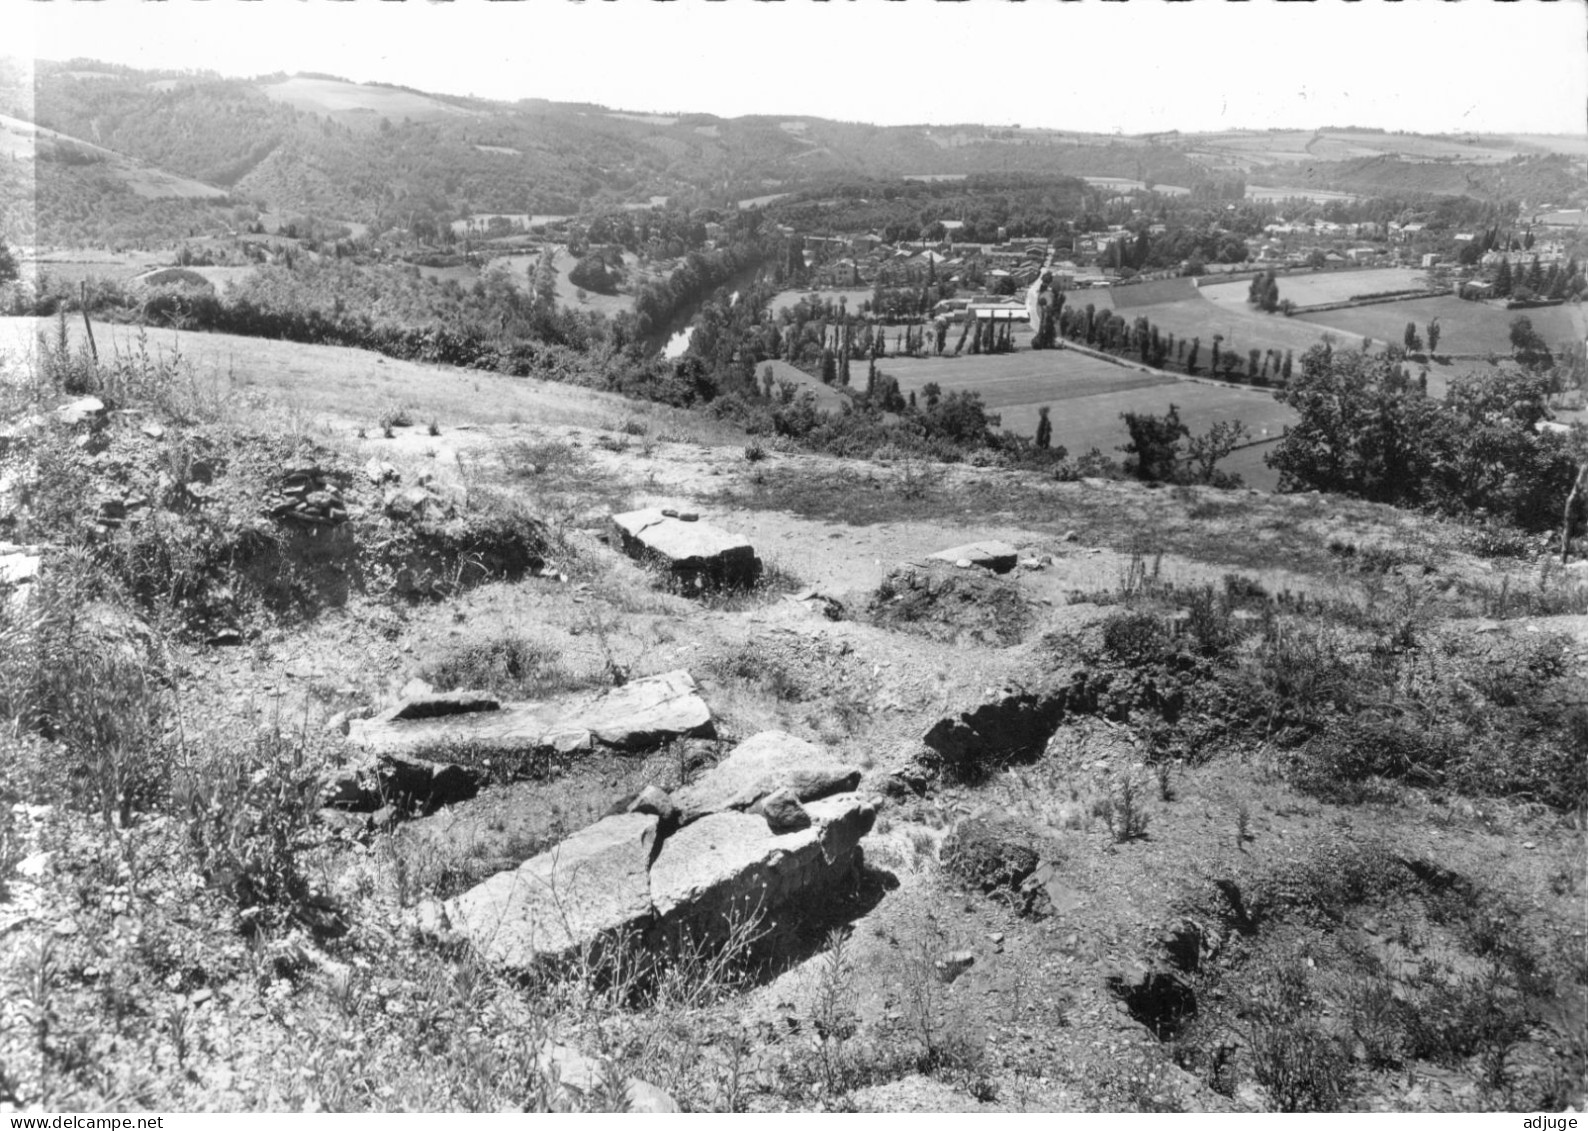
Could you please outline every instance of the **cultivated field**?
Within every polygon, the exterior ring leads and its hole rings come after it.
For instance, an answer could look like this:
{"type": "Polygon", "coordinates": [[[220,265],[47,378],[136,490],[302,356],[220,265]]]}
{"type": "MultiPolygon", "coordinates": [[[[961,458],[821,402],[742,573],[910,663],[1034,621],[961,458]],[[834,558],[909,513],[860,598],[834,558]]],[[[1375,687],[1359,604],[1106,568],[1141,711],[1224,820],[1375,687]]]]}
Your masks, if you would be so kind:
{"type": "MultiPolygon", "coordinates": [[[[1129,178],[1094,176],[1084,176],[1080,178],[1090,185],[1101,187],[1110,187],[1122,190],[1145,190],[1149,186],[1143,181],[1129,178]]],[[[1181,186],[1153,183],[1152,191],[1172,196],[1189,195],[1191,189],[1181,186]]]]}
{"type": "Polygon", "coordinates": [[[1338,330],[1357,338],[1368,336],[1377,341],[1401,343],[1407,321],[1415,322],[1423,335],[1428,321],[1437,316],[1441,322],[1440,354],[1510,354],[1509,328],[1517,316],[1528,316],[1536,330],[1552,348],[1567,340],[1582,341],[1588,331],[1588,315],[1576,304],[1511,311],[1447,295],[1326,311],[1315,315],[1299,315],[1293,320],[1338,330]]]}
{"type": "Polygon", "coordinates": [[[1477,163],[1497,163],[1533,149],[1538,142],[1519,143],[1520,138],[1488,136],[1471,138],[1437,137],[1367,131],[1330,129],[1317,131],[1240,131],[1186,136],[1186,143],[1191,149],[1257,166],[1279,162],[1335,161],[1389,154],[1408,161],[1446,160],[1477,163]]]}
{"type": "Polygon", "coordinates": [[[1171,278],[1124,286],[1107,288],[1113,310],[1125,310],[1195,298],[1199,290],[1192,278],[1171,278]]]}
{"type": "Polygon", "coordinates": [[[395,121],[405,118],[422,121],[473,115],[472,111],[419,93],[387,87],[369,86],[337,80],[294,77],[279,83],[262,85],[260,89],[269,97],[305,112],[327,115],[345,123],[363,123],[375,128],[382,117],[395,121]]]}
{"type": "MultiPolygon", "coordinates": [[[[1202,348],[1199,363],[1205,367],[1209,362],[1213,334],[1223,335],[1221,350],[1234,350],[1243,354],[1250,349],[1293,349],[1298,355],[1318,342],[1323,329],[1319,326],[1256,311],[1243,303],[1247,285],[1244,281],[1230,285],[1239,289],[1243,302],[1223,305],[1209,301],[1204,290],[1174,301],[1120,308],[1120,314],[1129,321],[1144,316],[1164,333],[1172,333],[1179,339],[1201,338],[1202,348]]],[[[1078,310],[1091,303],[1099,309],[1114,309],[1118,298],[1131,288],[1119,288],[1113,299],[1102,298],[1108,293],[1102,290],[1076,292],[1067,299],[1078,310]]],[[[1283,280],[1280,294],[1286,294],[1283,280]]]]}
{"type": "Polygon", "coordinates": [[[120,252],[100,248],[51,251],[33,259],[23,259],[18,263],[24,277],[35,280],[42,276],[70,284],[91,280],[123,281],[152,268],[169,264],[172,257],[167,253],[134,251],[120,252]]]}
{"type": "MultiPolygon", "coordinates": [[[[1280,296],[1302,306],[1346,301],[1355,296],[1415,289],[1425,286],[1427,275],[1423,270],[1407,268],[1383,268],[1370,270],[1323,272],[1285,276],[1279,280],[1280,296]]],[[[1202,288],[1203,296],[1220,305],[1245,304],[1249,285],[1246,281],[1207,285],[1202,288]]]]}
{"type": "MultiPolygon", "coordinates": [[[[888,359],[878,364],[881,370],[899,381],[902,392],[919,391],[926,383],[935,382],[945,391],[964,390],[979,392],[989,409],[1000,414],[1002,427],[1023,435],[1035,434],[1039,406],[1050,405],[1055,442],[1077,456],[1095,447],[1117,459],[1115,449],[1127,440],[1121,412],[1164,413],[1173,403],[1194,432],[1202,432],[1219,420],[1238,419],[1246,423],[1255,438],[1277,437],[1294,416],[1267,391],[1182,380],[1168,374],[1143,373],[1068,350],[1016,352],[1012,354],[944,359],[888,359]]],[[[1231,457],[1224,470],[1242,474],[1249,486],[1271,490],[1278,478],[1261,464],[1262,448],[1250,448],[1231,457]]]]}
{"type": "Polygon", "coordinates": [[[748,210],[767,206],[790,195],[790,193],[775,193],[739,200],[736,206],[741,210],[748,210]]]}
{"type": "Polygon", "coordinates": [[[1358,198],[1354,194],[1322,189],[1302,187],[1272,187],[1248,186],[1245,195],[1247,200],[1274,201],[1290,198],[1303,198],[1322,203],[1335,200],[1344,201],[1352,201],[1358,198]]]}

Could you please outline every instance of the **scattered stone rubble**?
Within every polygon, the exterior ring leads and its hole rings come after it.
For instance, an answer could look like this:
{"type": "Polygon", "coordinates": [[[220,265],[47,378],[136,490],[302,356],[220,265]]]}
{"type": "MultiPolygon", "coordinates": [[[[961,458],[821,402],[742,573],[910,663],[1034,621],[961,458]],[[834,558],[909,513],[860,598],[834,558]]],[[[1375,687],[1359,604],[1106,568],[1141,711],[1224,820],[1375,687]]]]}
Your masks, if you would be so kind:
{"type": "Polygon", "coordinates": [[[273,518],[304,526],[322,527],[339,525],[348,519],[348,508],[340,490],[328,480],[321,468],[311,463],[291,463],[283,469],[281,483],[276,495],[268,504],[269,513],[273,518]]]}

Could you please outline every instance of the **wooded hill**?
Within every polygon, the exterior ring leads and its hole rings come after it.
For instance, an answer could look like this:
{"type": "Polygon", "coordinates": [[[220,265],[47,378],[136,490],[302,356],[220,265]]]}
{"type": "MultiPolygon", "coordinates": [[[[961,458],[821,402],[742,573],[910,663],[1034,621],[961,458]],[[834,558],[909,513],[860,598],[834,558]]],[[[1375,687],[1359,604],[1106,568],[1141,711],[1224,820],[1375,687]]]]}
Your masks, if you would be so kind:
{"type": "MultiPolygon", "coordinates": [[[[1195,134],[1131,138],[973,125],[883,127],[818,119],[627,113],[591,105],[526,100],[511,104],[445,96],[318,75],[275,75],[246,80],[208,74],[148,71],[79,60],[38,63],[31,90],[20,66],[0,67],[0,112],[66,134],[67,142],[10,147],[6,184],[37,181],[37,234],[31,217],[6,214],[13,237],[55,244],[166,239],[236,223],[224,206],[237,203],[383,227],[431,216],[437,223],[472,214],[561,214],[669,197],[678,203],[725,205],[774,193],[870,178],[987,173],[1114,177],[1192,188],[1229,180],[1231,135],[1217,135],[1222,149],[1212,149],[1195,134]],[[171,200],[152,210],[148,201],[166,196],[97,157],[103,151],[223,190],[231,198],[171,200]]],[[[1489,139],[1471,162],[1441,151],[1425,162],[1381,153],[1288,168],[1257,134],[1236,141],[1257,148],[1241,174],[1351,191],[1433,192],[1487,198],[1541,197],[1562,205],[1584,190],[1576,159],[1545,152],[1538,140],[1489,139]]],[[[1436,153],[1438,143],[1411,135],[1383,135],[1396,154],[1436,153]]],[[[1354,134],[1352,154],[1364,152],[1361,136],[1354,134]]]]}

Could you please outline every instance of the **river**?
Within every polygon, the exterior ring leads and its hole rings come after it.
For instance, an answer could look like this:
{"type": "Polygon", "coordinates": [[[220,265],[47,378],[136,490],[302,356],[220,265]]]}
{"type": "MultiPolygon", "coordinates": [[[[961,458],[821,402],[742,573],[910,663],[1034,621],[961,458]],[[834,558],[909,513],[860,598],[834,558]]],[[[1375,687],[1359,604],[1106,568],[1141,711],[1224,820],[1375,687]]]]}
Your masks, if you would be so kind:
{"type": "MultiPolygon", "coordinates": [[[[709,293],[699,301],[676,313],[661,330],[655,332],[650,336],[651,348],[667,359],[674,359],[681,356],[687,351],[695,322],[700,310],[710,299],[709,293]]],[[[765,268],[766,263],[757,263],[743,269],[727,280],[724,286],[731,290],[734,302],[754,282],[759,272],[765,268]]],[[[711,294],[717,293],[715,287],[711,294]]]]}

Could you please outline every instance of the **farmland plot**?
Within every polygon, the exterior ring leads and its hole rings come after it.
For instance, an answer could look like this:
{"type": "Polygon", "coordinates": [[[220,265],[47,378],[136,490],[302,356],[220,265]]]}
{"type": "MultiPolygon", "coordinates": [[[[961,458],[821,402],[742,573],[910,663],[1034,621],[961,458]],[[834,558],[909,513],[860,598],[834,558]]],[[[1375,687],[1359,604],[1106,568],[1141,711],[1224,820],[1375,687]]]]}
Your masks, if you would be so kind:
{"type": "MultiPolygon", "coordinates": [[[[1348,301],[1352,297],[1423,288],[1426,284],[1427,274],[1423,270],[1408,268],[1383,268],[1357,271],[1324,272],[1285,276],[1279,279],[1280,297],[1302,306],[1348,301]]],[[[1207,298],[1222,305],[1245,304],[1249,284],[1244,281],[1203,286],[1202,291],[1207,298]]],[[[1337,312],[1325,312],[1329,317],[1337,312]]]]}
{"type": "Polygon", "coordinates": [[[1248,186],[1245,195],[1247,200],[1268,201],[1280,201],[1292,198],[1306,198],[1318,203],[1325,203],[1331,201],[1353,201],[1358,198],[1353,194],[1331,190],[1303,187],[1278,187],[1248,186]]]}
{"type": "MultiPolygon", "coordinates": [[[[1242,300],[1238,303],[1214,303],[1207,296],[1212,286],[1177,300],[1132,307],[1119,311],[1128,321],[1144,316],[1164,333],[1172,333],[1179,339],[1201,338],[1200,364],[1205,368],[1209,363],[1213,334],[1222,334],[1221,351],[1233,350],[1243,355],[1250,349],[1293,349],[1298,355],[1319,342],[1324,327],[1275,314],[1265,314],[1250,307],[1244,301],[1247,282],[1229,284],[1237,289],[1242,300]]],[[[1089,302],[1101,309],[1111,308],[1092,297],[1093,292],[1079,292],[1069,298],[1076,308],[1083,309],[1089,302]]]]}
{"type": "Polygon", "coordinates": [[[1528,316],[1535,329],[1552,348],[1568,340],[1581,342],[1588,331],[1588,319],[1582,307],[1575,304],[1511,311],[1447,295],[1326,311],[1315,315],[1298,315],[1294,320],[1332,328],[1349,336],[1345,344],[1356,346],[1364,335],[1378,342],[1402,343],[1406,322],[1416,322],[1420,334],[1426,334],[1427,323],[1437,316],[1441,325],[1440,354],[1510,354],[1509,328],[1517,316],[1528,316]]]}
{"type": "MultiPolygon", "coordinates": [[[[1026,436],[1035,434],[1039,406],[1050,405],[1054,442],[1078,456],[1095,447],[1114,458],[1127,437],[1120,415],[1125,412],[1165,413],[1173,403],[1195,434],[1222,420],[1240,419],[1257,439],[1276,440],[1295,415],[1267,391],[1180,380],[1169,374],[1144,373],[1070,351],[1058,350],[947,359],[889,359],[879,363],[880,370],[897,379],[903,392],[919,391],[927,382],[936,382],[945,392],[959,390],[979,392],[989,409],[1001,415],[1001,427],[1026,436]]],[[[1243,476],[1248,486],[1272,490],[1278,478],[1260,462],[1267,444],[1236,452],[1222,467],[1243,476]]]]}

